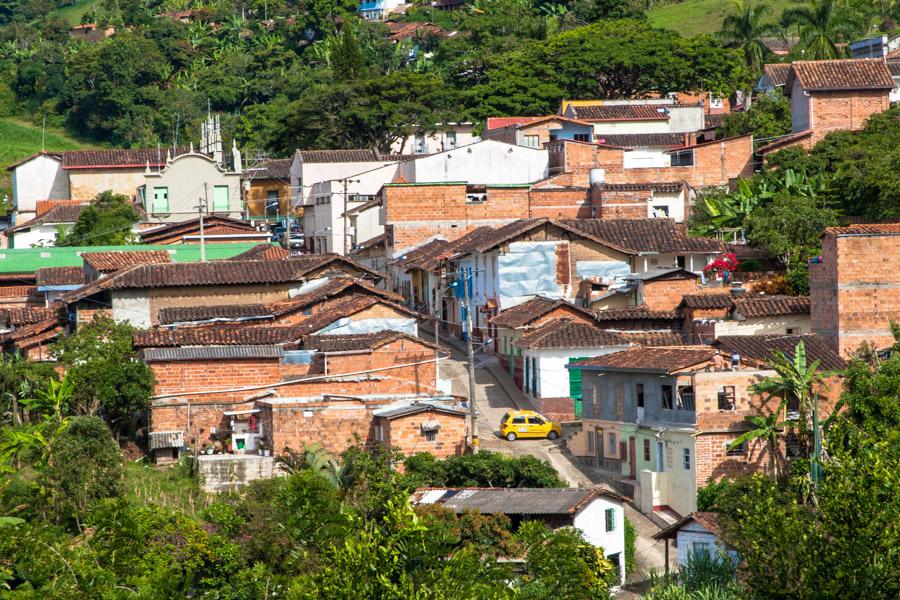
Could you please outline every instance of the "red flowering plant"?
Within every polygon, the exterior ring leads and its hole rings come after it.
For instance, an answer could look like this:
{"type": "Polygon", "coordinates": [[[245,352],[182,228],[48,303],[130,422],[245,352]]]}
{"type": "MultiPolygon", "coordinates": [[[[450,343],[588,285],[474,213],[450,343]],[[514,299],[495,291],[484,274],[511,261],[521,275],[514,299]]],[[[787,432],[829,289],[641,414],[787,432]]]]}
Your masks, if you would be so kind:
{"type": "Polygon", "coordinates": [[[709,276],[715,275],[727,279],[732,272],[736,271],[740,263],[734,253],[723,253],[711,262],[704,268],[704,272],[709,276]]]}

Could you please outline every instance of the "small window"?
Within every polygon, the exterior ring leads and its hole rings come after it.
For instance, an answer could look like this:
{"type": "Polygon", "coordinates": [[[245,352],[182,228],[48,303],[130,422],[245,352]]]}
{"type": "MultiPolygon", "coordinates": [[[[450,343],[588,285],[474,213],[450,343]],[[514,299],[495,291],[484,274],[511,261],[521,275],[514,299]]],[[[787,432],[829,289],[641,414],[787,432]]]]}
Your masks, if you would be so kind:
{"type": "Polygon", "coordinates": [[[735,386],[720,386],[717,397],[718,397],[718,410],[735,410],[735,386]]]}
{"type": "Polygon", "coordinates": [[[636,384],[635,389],[636,387],[636,400],[638,409],[644,407],[644,384],[636,384]]]}
{"type": "Polygon", "coordinates": [[[652,207],[652,218],[665,218],[669,217],[669,207],[666,205],[656,205],[652,207]]]}
{"type": "Polygon", "coordinates": [[[608,434],[608,446],[609,454],[613,455],[616,454],[616,435],[613,431],[608,434]]]}
{"type": "Polygon", "coordinates": [[[445,149],[449,150],[457,148],[457,136],[456,132],[445,132],[445,149]]]}
{"type": "Polygon", "coordinates": [[[683,448],[683,466],[684,470],[691,470],[691,454],[689,448],[683,448]]]}
{"type": "Polygon", "coordinates": [[[589,455],[595,453],[595,445],[596,431],[587,431],[587,447],[589,455]]]}
{"type": "Polygon", "coordinates": [[[546,422],[542,419],[539,417],[529,417],[528,420],[528,424],[533,425],[544,425],[546,422]]]}
{"type": "Polygon", "coordinates": [[[414,154],[422,154],[426,153],[426,140],[424,134],[415,134],[414,149],[414,154]]]}
{"type": "Polygon", "coordinates": [[[218,212],[224,212],[229,210],[229,186],[216,185],[218,186],[214,186],[213,207],[213,211],[218,212]]]}
{"type": "Polygon", "coordinates": [[[377,425],[374,432],[375,436],[375,441],[380,442],[384,441],[384,435],[383,426],[381,425],[377,425]]]}
{"type": "Polygon", "coordinates": [[[539,135],[524,135],[523,138],[523,145],[527,147],[534,148],[539,148],[540,146],[539,135]]]}
{"type": "Polygon", "coordinates": [[[428,430],[424,432],[424,436],[426,441],[432,442],[436,441],[438,431],[436,430],[428,430]]]}
{"type": "Polygon", "coordinates": [[[615,521],[615,508],[609,508],[605,510],[605,529],[606,533],[615,531],[616,522],[615,521]]]}
{"type": "Polygon", "coordinates": [[[695,410],[695,400],[693,386],[679,386],[678,391],[678,410],[693,411],[695,410]]]}
{"type": "Polygon", "coordinates": [[[706,542],[691,542],[691,550],[694,556],[709,556],[711,553],[710,543],[706,542]]]}
{"type": "Polygon", "coordinates": [[[796,333],[796,328],[786,328],[786,334],[788,335],[792,335],[796,333]]]}
{"type": "Polygon", "coordinates": [[[649,439],[644,439],[643,443],[643,447],[644,461],[649,463],[651,460],[651,444],[649,439]]]}
{"type": "Polygon", "coordinates": [[[661,399],[662,409],[669,410],[674,409],[673,385],[661,385],[661,399]]]}
{"type": "Polygon", "coordinates": [[[726,442],[726,456],[744,456],[746,451],[746,442],[742,442],[741,444],[733,445],[733,446],[726,442]]]}
{"type": "Polygon", "coordinates": [[[578,134],[574,134],[574,139],[575,141],[584,142],[590,142],[591,140],[591,134],[587,133],[580,133],[578,134]]]}
{"type": "Polygon", "coordinates": [[[169,202],[168,187],[153,187],[153,199],[152,212],[157,213],[163,212],[161,213],[169,212],[169,202]]]}
{"type": "Polygon", "coordinates": [[[526,422],[525,417],[519,416],[513,418],[512,423],[513,424],[515,425],[520,424],[524,425],[526,422]]]}
{"type": "Polygon", "coordinates": [[[686,267],[686,257],[683,255],[679,255],[681,256],[676,256],[676,264],[678,268],[682,268],[682,269],[686,267]]]}
{"type": "Polygon", "coordinates": [[[694,162],[694,150],[682,150],[684,151],[673,152],[671,156],[671,166],[674,167],[693,166],[694,162]]]}

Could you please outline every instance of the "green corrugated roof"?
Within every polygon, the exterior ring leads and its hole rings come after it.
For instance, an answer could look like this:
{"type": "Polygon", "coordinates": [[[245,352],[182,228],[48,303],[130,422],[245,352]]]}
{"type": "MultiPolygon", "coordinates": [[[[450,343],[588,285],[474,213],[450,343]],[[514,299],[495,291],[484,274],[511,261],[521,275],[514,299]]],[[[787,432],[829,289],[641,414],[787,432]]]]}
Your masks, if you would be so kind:
{"type": "MultiPolygon", "coordinates": [[[[37,269],[47,267],[82,266],[81,252],[139,251],[160,250],[168,251],[173,262],[199,261],[200,257],[200,244],[185,244],[183,245],[132,245],[110,246],[60,247],[10,249],[0,249],[0,273],[34,273],[37,269]]],[[[259,243],[214,243],[205,245],[207,260],[213,260],[229,258],[259,245],[259,243]]]]}

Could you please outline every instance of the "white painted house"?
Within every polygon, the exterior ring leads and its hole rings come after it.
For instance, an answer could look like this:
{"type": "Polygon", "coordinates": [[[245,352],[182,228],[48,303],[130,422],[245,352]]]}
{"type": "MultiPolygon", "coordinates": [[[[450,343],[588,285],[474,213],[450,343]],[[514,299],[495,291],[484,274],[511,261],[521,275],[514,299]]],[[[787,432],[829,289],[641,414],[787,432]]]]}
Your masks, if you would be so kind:
{"type": "Polygon", "coordinates": [[[740,557],[733,547],[723,541],[717,513],[709,512],[694,512],[674,524],[654,535],[654,539],[665,541],[665,562],[667,572],[669,563],[669,541],[674,540],[677,553],[676,564],[680,567],[686,566],[691,555],[705,554],[711,556],[727,556],[733,561],[737,561],[740,557]]]}
{"type": "Polygon", "coordinates": [[[465,146],[480,141],[479,137],[474,134],[474,123],[470,122],[449,123],[440,123],[434,126],[434,131],[417,131],[409,136],[394,143],[391,148],[392,153],[421,155],[453,150],[461,146],[465,146]]]}
{"type": "Polygon", "coordinates": [[[542,521],[551,528],[572,527],[580,531],[586,541],[603,550],[604,556],[617,567],[620,583],[625,581],[624,497],[600,488],[420,488],[412,495],[411,502],[415,505],[427,505],[438,504],[457,513],[475,511],[484,514],[503,514],[509,517],[515,526],[526,520],[542,521]]]}
{"type": "Polygon", "coordinates": [[[40,152],[7,167],[11,174],[12,204],[13,225],[24,223],[36,217],[37,201],[65,199],[69,198],[69,183],[68,176],[62,168],[62,155],[57,153],[40,152]]]}
{"type": "Polygon", "coordinates": [[[454,182],[466,182],[470,184],[496,185],[505,184],[530,184],[546,178],[548,174],[548,154],[546,150],[524,147],[491,140],[483,140],[459,148],[417,158],[400,163],[399,175],[408,183],[454,182]]]}

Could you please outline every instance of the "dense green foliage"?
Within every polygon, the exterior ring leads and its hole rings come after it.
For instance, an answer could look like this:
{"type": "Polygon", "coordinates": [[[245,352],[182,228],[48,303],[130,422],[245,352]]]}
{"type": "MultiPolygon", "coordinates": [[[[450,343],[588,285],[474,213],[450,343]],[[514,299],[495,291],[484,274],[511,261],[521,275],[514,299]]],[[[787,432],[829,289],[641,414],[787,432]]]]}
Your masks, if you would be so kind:
{"type": "MultiPolygon", "coordinates": [[[[626,0],[574,0],[558,4],[517,0],[481,0],[476,10],[442,13],[416,6],[400,19],[434,22],[459,34],[449,37],[424,34],[392,44],[386,26],[357,19],[355,1],[321,0],[300,4],[276,0],[248,5],[228,1],[194,7],[194,22],[186,25],[160,14],[184,4],[142,4],[131,0],[96,4],[84,17],[118,27],[114,36],[93,42],[70,39],[65,25],[52,17],[53,0],[43,13],[6,26],[6,50],[0,54],[0,69],[9,85],[0,98],[8,114],[19,114],[117,145],[132,146],[183,143],[197,138],[198,125],[208,109],[222,114],[227,142],[234,136],[241,145],[286,153],[297,147],[377,147],[383,151],[418,127],[426,132],[440,122],[481,119],[502,114],[536,114],[554,112],[565,97],[613,97],[704,88],[724,93],[747,86],[753,77],[739,52],[723,48],[711,37],[687,39],[648,26],[639,4],[626,0]]],[[[13,17],[27,12],[24,3],[10,8],[13,17]]]]}
{"type": "Polygon", "coordinates": [[[73,389],[71,403],[78,414],[101,414],[117,431],[141,421],[148,406],[154,383],[152,372],[146,363],[140,359],[132,346],[133,328],[126,323],[118,323],[107,317],[95,316],[93,321],[83,324],[72,334],[61,337],[52,350],[59,363],[67,368],[66,377],[71,383],[73,389]]]}
{"type": "Polygon", "coordinates": [[[404,464],[409,477],[421,481],[420,485],[439,486],[482,487],[564,487],[563,483],[554,469],[548,464],[532,456],[511,457],[497,453],[483,451],[478,453],[452,457],[445,460],[438,460],[432,455],[426,453],[416,454],[405,459],[404,464]]]}
{"type": "Polygon", "coordinates": [[[114,194],[109,191],[103,191],[88,206],[83,209],[71,231],[67,233],[66,228],[61,226],[57,234],[55,246],[97,246],[120,245],[135,242],[135,236],[131,229],[140,217],[133,204],[127,196],[114,194]]]}

